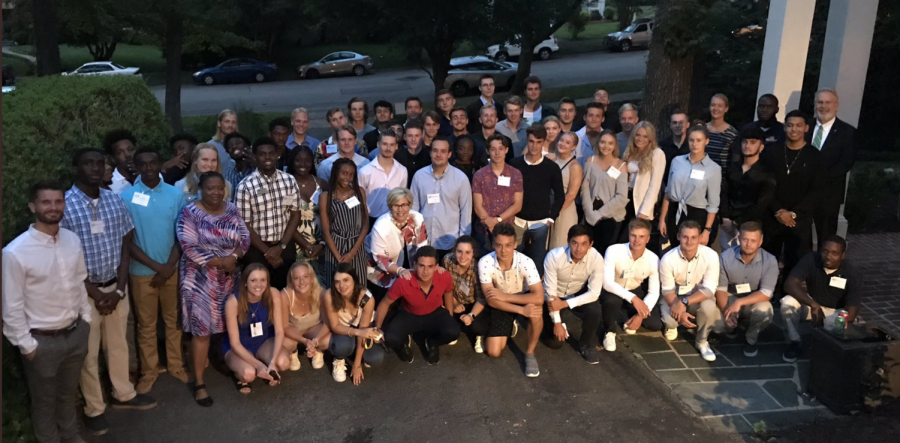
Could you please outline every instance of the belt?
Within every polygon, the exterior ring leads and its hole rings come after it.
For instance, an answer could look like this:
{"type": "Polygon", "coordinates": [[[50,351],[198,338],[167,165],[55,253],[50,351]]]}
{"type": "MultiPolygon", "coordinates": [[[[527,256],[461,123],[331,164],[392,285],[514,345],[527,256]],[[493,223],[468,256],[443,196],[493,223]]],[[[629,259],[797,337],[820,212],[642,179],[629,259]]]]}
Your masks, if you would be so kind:
{"type": "Polygon", "coordinates": [[[117,283],[117,277],[115,277],[105,282],[97,283],[93,282],[91,283],[99,287],[106,287],[111,285],[117,283]]]}
{"type": "Polygon", "coordinates": [[[80,316],[71,324],[65,328],[53,330],[49,330],[33,329],[30,331],[32,335],[55,337],[63,335],[67,335],[73,331],[77,328],[81,321],[80,316]]]}

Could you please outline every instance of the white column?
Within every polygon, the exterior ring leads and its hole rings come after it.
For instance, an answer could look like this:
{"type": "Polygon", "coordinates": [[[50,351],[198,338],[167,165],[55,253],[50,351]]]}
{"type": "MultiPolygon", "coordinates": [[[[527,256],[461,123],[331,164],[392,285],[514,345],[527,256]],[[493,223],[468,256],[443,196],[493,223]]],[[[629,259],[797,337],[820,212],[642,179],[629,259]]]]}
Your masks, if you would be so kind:
{"type": "Polygon", "coordinates": [[[799,107],[802,85],[805,69],[815,5],[815,0],[772,0],[769,7],[769,13],[757,97],[767,93],[772,93],[779,99],[780,109],[777,118],[782,121],[786,113],[799,107]]]}
{"type": "MultiPolygon", "coordinates": [[[[831,0],[829,10],[819,84],[819,88],[833,88],[838,92],[840,103],[838,117],[854,126],[858,125],[878,5],[878,0],[831,0]]],[[[846,237],[848,226],[844,213],[844,205],[840,207],[837,234],[846,237]]],[[[847,179],[849,188],[849,173],[847,179]]]]}

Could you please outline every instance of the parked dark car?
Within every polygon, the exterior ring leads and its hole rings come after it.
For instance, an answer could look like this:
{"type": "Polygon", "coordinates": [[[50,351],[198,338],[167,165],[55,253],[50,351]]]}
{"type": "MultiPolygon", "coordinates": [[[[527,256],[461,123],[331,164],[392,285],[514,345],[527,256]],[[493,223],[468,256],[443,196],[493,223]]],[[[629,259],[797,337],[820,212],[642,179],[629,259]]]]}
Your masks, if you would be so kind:
{"type": "Polygon", "coordinates": [[[15,76],[12,67],[9,65],[2,65],[2,86],[7,86],[14,85],[15,81],[15,76]]]}
{"type": "Polygon", "coordinates": [[[277,76],[277,64],[250,58],[234,58],[221,63],[214,67],[202,69],[194,73],[192,77],[195,83],[202,85],[210,85],[224,83],[238,83],[255,82],[260,83],[269,80],[274,80],[277,76]]]}

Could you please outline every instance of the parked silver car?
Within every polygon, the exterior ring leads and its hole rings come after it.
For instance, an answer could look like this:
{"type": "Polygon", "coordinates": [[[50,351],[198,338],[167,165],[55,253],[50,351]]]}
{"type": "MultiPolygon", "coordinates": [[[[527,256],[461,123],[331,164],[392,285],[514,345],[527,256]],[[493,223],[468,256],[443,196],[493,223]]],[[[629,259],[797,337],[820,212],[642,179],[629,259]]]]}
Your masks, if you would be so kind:
{"type": "Polygon", "coordinates": [[[466,95],[469,91],[476,90],[480,84],[480,77],[485,74],[490,74],[494,77],[496,86],[510,88],[514,80],[517,69],[518,63],[496,61],[484,56],[469,56],[450,59],[451,66],[444,87],[451,90],[455,96],[460,97],[466,95]]]}
{"type": "Polygon", "coordinates": [[[140,75],[140,69],[136,67],[127,67],[111,62],[91,62],[83,65],[77,69],[71,72],[63,72],[62,75],[134,75],[140,75]]]}
{"type": "Polygon", "coordinates": [[[302,78],[313,79],[317,78],[323,75],[345,75],[349,74],[360,76],[370,72],[374,69],[374,64],[372,60],[369,56],[347,51],[342,51],[329,54],[318,61],[303,65],[297,68],[298,75],[302,78]]]}
{"type": "Polygon", "coordinates": [[[605,37],[604,42],[607,47],[611,50],[625,52],[629,51],[631,48],[641,46],[645,47],[650,45],[654,23],[651,19],[637,19],[628,26],[625,30],[609,34],[605,37]]]}

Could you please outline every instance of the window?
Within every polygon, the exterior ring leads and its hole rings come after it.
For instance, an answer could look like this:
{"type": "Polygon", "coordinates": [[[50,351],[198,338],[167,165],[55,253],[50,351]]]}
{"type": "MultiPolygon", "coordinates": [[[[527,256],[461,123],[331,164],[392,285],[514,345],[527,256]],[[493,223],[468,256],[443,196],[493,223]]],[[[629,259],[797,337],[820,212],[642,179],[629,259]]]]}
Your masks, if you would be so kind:
{"type": "Polygon", "coordinates": [[[341,53],[341,59],[352,59],[356,57],[355,54],[347,52],[343,52],[345,53],[341,53]]]}
{"type": "Polygon", "coordinates": [[[111,65],[117,69],[127,69],[123,66],[115,63],[111,63],[111,65]]]}
{"type": "Polygon", "coordinates": [[[97,65],[96,68],[97,69],[93,72],[108,72],[113,71],[113,68],[111,66],[107,65],[97,65]]]}
{"type": "Polygon", "coordinates": [[[240,62],[239,60],[233,59],[235,60],[230,60],[225,62],[220,66],[223,68],[230,68],[238,66],[240,62]]]}
{"type": "Polygon", "coordinates": [[[638,25],[634,32],[646,32],[647,30],[647,25],[645,24],[640,24],[642,25],[638,25]]]}
{"type": "Polygon", "coordinates": [[[82,74],[91,73],[96,72],[94,65],[89,65],[91,66],[83,66],[76,71],[77,73],[82,74]]]}
{"type": "Polygon", "coordinates": [[[331,62],[339,59],[341,54],[337,53],[327,55],[324,59],[323,57],[322,62],[324,63],[331,62]]]}

